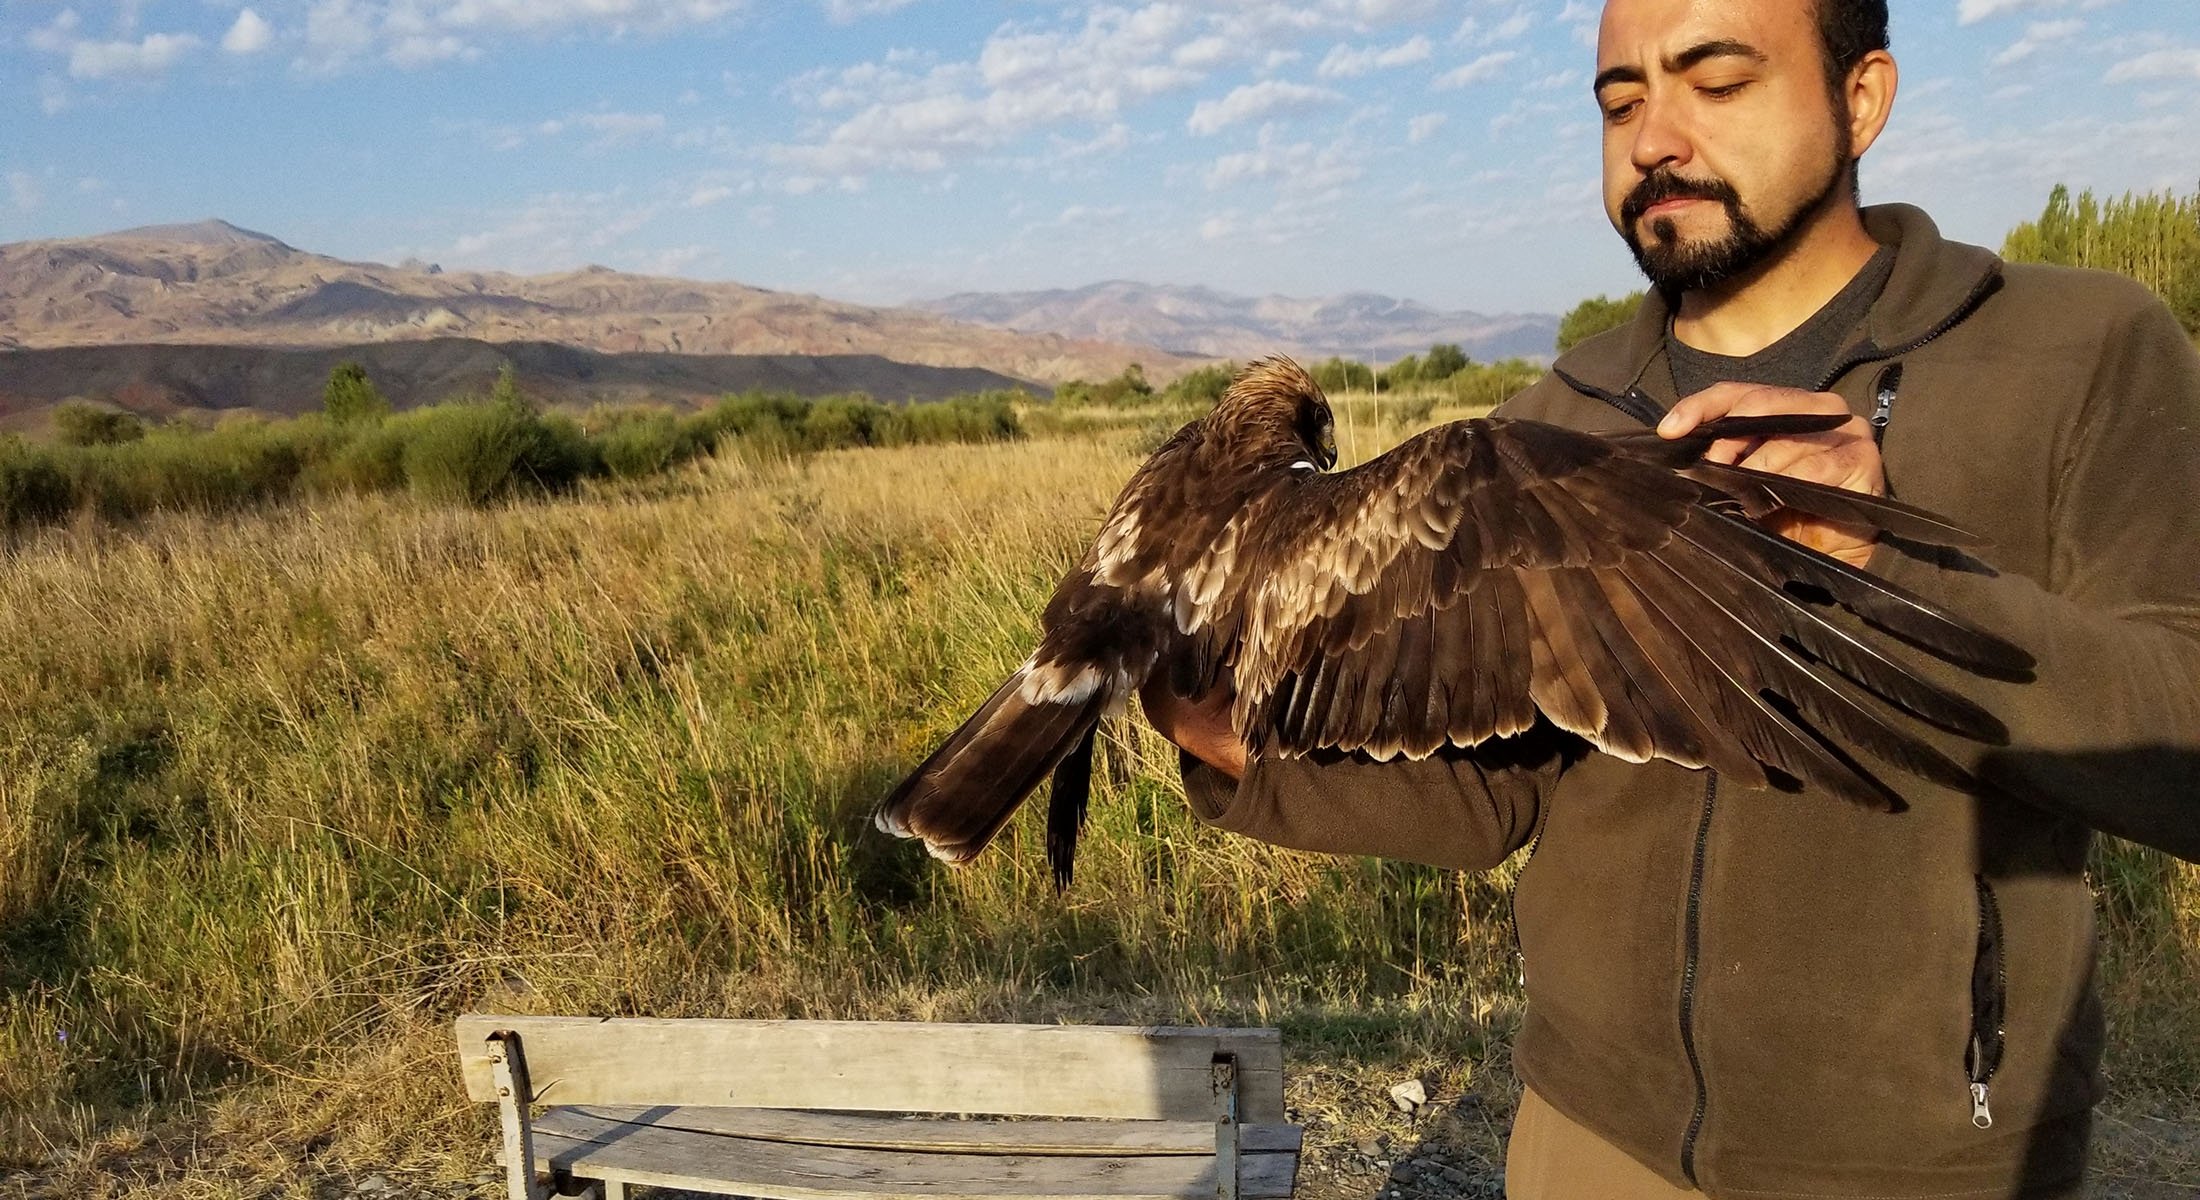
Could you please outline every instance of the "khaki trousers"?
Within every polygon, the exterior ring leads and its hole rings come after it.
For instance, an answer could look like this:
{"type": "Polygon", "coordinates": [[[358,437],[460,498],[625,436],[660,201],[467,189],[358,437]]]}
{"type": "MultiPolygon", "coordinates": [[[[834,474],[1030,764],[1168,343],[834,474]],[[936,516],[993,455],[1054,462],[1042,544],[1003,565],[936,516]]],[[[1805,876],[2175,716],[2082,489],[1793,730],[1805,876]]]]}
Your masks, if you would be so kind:
{"type": "Polygon", "coordinates": [[[1531,1090],[1525,1091],[1507,1144],[1505,1178],[1507,1200],[1700,1200],[1701,1194],[1692,1189],[1674,1186],[1595,1134],[1565,1117],[1531,1090]]]}

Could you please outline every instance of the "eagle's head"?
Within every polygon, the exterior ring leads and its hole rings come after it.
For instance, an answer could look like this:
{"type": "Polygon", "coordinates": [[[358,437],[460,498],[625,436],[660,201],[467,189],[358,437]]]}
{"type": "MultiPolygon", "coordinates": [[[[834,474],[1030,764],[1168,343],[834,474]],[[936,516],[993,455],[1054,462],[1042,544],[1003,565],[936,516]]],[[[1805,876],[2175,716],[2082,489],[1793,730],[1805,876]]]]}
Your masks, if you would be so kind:
{"type": "Polygon", "coordinates": [[[1289,357],[1277,355],[1253,361],[1240,370],[1206,419],[1211,439],[1252,455],[1283,454],[1287,461],[1306,460],[1326,470],[1334,466],[1338,458],[1332,410],[1320,388],[1304,369],[1289,357]]]}

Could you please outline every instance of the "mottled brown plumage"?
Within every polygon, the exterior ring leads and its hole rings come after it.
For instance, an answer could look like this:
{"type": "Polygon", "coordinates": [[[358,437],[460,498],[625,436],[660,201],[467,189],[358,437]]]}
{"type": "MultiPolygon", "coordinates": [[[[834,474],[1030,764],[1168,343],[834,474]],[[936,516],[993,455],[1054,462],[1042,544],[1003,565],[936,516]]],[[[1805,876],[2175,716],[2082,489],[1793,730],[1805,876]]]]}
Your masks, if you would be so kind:
{"type": "Polygon", "coordinates": [[[1918,720],[1982,741],[2004,736],[1989,713],[1916,675],[1875,647],[1876,633],[1835,617],[1835,606],[1958,663],[2009,674],[2030,666],[2023,651],[1872,576],[1765,531],[1751,519],[1782,508],[1880,529],[1915,542],[1962,547],[1976,540],[1931,515],[1896,502],[1701,460],[1715,438],[1823,431],[1841,417],[1726,418],[1678,441],[1645,432],[1600,436],[1498,417],[1433,428],[1360,467],[1335,474],[1330,411],[1317,386],[1295,363],[1276,357],[1248,366],[1209,415],[1182,428],[1139,469],[1109,511],[1092,546],[1046,607],[1038,651],[878,808],[878,825],[959,863],[979,852],[1045,774],[1057,772],[1048,851],[1064,883],[1089,787],[1091,730],[1158,671],[1184,696],[1227,682],[1236,688],[1234,723],[1252,752],[1293,756],[1323,749],[1409,759],[1553,727],[1631,762],[1656,758],[1728,772],[1753,785],[1802,783],[1875,808],[1897,803],[1857,754],[1942,782],[1967,783],[1962,770],[1916,735],[1918,720]]]}

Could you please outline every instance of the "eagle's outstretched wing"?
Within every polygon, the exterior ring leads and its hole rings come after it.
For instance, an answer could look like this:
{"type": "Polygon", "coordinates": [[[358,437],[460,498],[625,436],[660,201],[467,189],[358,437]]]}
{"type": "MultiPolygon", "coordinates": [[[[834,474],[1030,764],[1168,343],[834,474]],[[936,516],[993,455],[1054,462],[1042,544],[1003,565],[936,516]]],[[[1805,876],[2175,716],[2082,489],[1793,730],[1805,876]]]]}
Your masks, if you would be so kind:
{"type": "Polygon", "coordinates": [[[1533,422],[1486,418],[1436,428],[1349,472],[1305,478],[1237,552],[1236,724],[1253,750],[1297,754],[1327,747],[1389,759],[1520,734],[1542,717],[1631,762],[1657,757],[1766,784],[1797,780],[1876,808],[1896,801],[1850,754],[1858,751],[1924,777],[1963,786],[1966,773],[1915,734],[1913,717],[1984,742],[2006,737],[1992,715],[1908,670],[1834,607],[1971,668],[2015,675],[2031,665],[2022,650],[1878,579],[1764,530],[1749,518],[1783,506],[1929,543],[1971,545],[1976,540],[1921,510],[1860,494],[1699,460],[1712,437],[1820,430],[1844,417],[1729,418],[1677,443],[1648,434],[1591,435],[1533,422]]]}

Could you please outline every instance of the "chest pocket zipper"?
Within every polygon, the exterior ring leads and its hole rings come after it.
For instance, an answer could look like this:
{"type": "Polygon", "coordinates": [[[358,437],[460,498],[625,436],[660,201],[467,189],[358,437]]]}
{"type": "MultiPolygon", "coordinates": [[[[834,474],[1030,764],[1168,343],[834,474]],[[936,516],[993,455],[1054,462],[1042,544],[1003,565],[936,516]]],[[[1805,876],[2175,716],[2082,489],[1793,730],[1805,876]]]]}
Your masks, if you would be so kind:
{"type": "Polygon", "coordinates": [[[1978,938],[1971,983],[1971,1032],[1964,1059],[1972,1108],[1972,1122],[1978,1129],[1990,1129],[1993,1122],[1988,1100],[1989,1085],[2000,1064],[2004,1048],[2007,987],[2001,915],[1992,886],[1983,876],[1975,876],[1978,904],[1978,938]]]}

